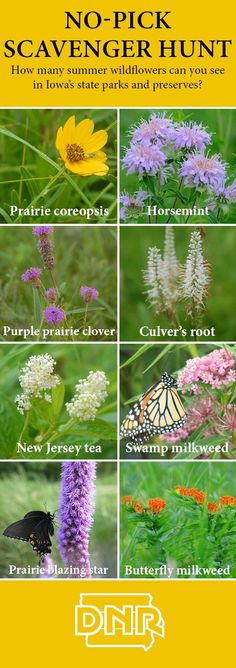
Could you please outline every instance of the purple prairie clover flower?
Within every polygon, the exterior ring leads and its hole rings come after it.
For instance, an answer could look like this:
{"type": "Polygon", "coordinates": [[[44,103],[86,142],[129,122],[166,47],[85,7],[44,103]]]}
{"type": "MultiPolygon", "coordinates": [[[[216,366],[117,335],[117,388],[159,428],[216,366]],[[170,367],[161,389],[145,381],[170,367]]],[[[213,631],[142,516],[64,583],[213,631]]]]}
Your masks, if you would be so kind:
{"type": "Polygon", "coordinates": [[[40,285],[40,276],[42,272],[41,268],[34,267],[30,267],[27,271],[23,273],[21,277],[24,282],[30,282],[34,288],[38,288],[40,285]]]}
{"type": "Polygon", "coordinates": [[[44,293],[44,295],[48,301],[50,303],[54,303],[56,302],[58,297],[58,293],[56,289],[57,288],[51,288],[47,289],[44,293]]]}
{"type": "Polygon", "coordinates": [[[143,176],[145,173],[153,175],[156,175],[165,165],[167,158],[160,145],[154,144],[148,144],[140,142],[141,143],[132,143],[130,147],[127,150],[123,159],[122,165],[126,170],[128,175],[129,174],[137,172],[139,176],[143,176]]]}
{"type": "Polygon", "coordinates": [[[175,138],[176,133],[174,124],[171,118],[168,118],[163,115],[157,115],[153,113],[148,120],[142,120],[139,126],[131,128],[130,133],[132,139],[132,143],[140,142],[151,143],[151,144],[156,143],[162,144],[172,142],[175,138]]]}
{"type": "Polygon", "coordinates": [[[34,226],[32,231],[35,236],[48,235],[53,232],[53,227],[49,225],[44,225],[40,226],[34,226]]]}
{"type": "Polygon", "coordinates": [[[63,321],[65,317],[65,313],[64,310],[54,305],[48,307],[43,311],[43,315],[45,319],[48,323],[57,324],[63,321]]]}
{"type": "Polygon", "coordinates": [[[120,218],[124,220],[127,218],[136,218],[143,213],[143,203],[149,196],[148,192],[140,190],[132,195],[124,192],[120,194],[120,201],[123,206],[120,209],[120,218]]]}
{"type": "Polygon", "coordinates": [[[195,149],[199,151],[204,151],[207,144],[211,143],[211,136],[201,124],[194,123],[190,122],[178,126],[176,130],[176,134],[174,144],[175,148],[180,149],[184,148],[189,149],[195,149]]]}
{"type": "Polygon", "coordinates": [[[58,545],[63,560],[66,564],[83,569],[83,573],[78,572],[78,577],[90,577],[90,563],[89,544],[90,532],[93,522],[94,513],[95,477],[95,463],[90,461],[82,461],[80,462],[68,462],[62,464],[61,484],[61,488],[59,504],[59,515],[60,527],[58,533],[58,545]]]}
{"type": "Polygon", "coordinates": [[[97,299],[99,296],[99,291],[95,288],[87,286],[81,286],[80,291],[80,295],[83,299],[85,302],[89,302],[93,300],[93,299],[97,299]]]}
{"type": "Polygon", "coordinates": [[[204,187],[210,190],[213,190],[222,186],[225,180],[226,164],[220,161],[219,156],[215,155],[211,157],[205,155],[201,153],[196,153],[189,156],[183,163],[179,171],[179,176],[183,178],[184,184],[191,187],[195,186],[198,190],[204,187]]]}
{"type": "MultiPolygon", "coordinates": [[[[188,360],[183,370],[179,373],[178,380],[178,385],[181,386],[190,385],[189,389],[195,394],[201,394],[201,388],[196,384],[199,382],[210,385],[214,390],[228,385],[236,380],[236,365],[234,357],[226,349],[218,349],[202,357],[197,357],[188,360]]],[[[188,390],[183,390],[183,394],[185,392],[188,390]]]]}

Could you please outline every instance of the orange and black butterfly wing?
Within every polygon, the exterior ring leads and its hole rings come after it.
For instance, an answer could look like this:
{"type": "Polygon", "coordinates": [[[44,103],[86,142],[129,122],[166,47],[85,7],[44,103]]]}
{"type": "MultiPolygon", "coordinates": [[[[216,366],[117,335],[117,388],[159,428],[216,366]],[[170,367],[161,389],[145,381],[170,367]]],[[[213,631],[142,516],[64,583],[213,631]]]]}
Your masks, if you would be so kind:
{"type": "MultiPolygon", "coordinates": [[[[121,426],[121,436],[124,437],[129,438],[135,442],[141,443],[149,439],[152,434],[155,433],[152,423],[147,413],[147,405],[151,400],[154,389],[158,386],[155,384],[145,393],[141,397],[134,405],[127,415],[123,422],[121,426]]],[[[161,383],[159,381],[158,385],[161,383]]]]}

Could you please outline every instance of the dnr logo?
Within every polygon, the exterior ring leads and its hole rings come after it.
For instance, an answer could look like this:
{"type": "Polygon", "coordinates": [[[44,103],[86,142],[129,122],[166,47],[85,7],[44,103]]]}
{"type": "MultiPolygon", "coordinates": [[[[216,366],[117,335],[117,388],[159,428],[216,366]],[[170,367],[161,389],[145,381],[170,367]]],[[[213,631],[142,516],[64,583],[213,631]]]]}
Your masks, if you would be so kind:
{"type": "Polygon", "coordinates": [[[149,594],[117,594],[81,594],[79,604],[75,606],[75,636],[84,636],[87,647],[94,648],[103,647],[107,648],[114,647],[142,647],[146,652],[151,648],[157,636],[164,638],[164,621],[160,611],[156,606],[152,605],[152,596],[149,594]]]}

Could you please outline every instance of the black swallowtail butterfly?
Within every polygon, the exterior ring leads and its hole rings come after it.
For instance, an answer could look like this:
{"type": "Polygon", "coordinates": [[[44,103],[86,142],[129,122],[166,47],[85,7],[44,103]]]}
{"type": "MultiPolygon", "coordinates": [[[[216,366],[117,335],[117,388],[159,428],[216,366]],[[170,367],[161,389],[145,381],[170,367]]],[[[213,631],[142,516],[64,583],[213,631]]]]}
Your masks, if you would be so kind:
{"type": "Polygon", "coordinates": [[[51,553],[51,546],[52,544],[50,538],[54,533],[54,515],[40,511],[33,511],[27,513],[22,520],[17,521],[8,526],[4,531],[3,535],[11,538],[29,542],[35,552],[41,557],[51,553]]]}

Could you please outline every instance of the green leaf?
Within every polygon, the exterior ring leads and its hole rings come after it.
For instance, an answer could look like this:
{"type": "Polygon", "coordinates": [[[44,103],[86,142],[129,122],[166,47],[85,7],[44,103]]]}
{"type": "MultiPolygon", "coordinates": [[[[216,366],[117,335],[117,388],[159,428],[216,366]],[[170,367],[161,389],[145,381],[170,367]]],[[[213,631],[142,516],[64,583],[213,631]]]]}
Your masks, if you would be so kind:
{"type": "Polygon", "coordinates": [[[65,387],[63,382],[62,382],[52,389],[52,401],[51,405],[53,418],[56,418],[60,413],[62,409],[64,402],[65,387]]]}
{"type": "Polygon", "coordinates": [[[10,458],[12,452],[15,448],[21,432],[24,421],[22,417],[16,409],[15,403],[4,394],[0,392],[0,420],[1,424],[0,435],[0,446],[1,458],[10,458]]]}
{"type": "Polygon", "coordinates": [[[35,289],[33,290],[34,310],[35,324],[38,329],[39,329],[41,324],[42,318],[42,311],[41,304],[38,291],[39,290],[35,289]]]}
{"type": "Polygon", "coordinates": [[[94,421],[78,422],[71,426],[69,431],[70,432],[66,432],[66,425],[61,425],[58,430],[58,440],[62,441],[66,443],[67,441],[67,433],[71,435],[75,436],[79,439],[91,440],[116,440],[117,434],[117,430],[115,425],[110,424],[105,421],[98,418],[94,421]],[[65,430],[65,436],[63,438],[63,432],[65,430]]]}
{"type": "Polygon", "coordinates": [[[12,220],[8,214],[4,209],[0,207],[0,215],[2,215],[6,223],[11,224],[12,224],[12,220]]]}

